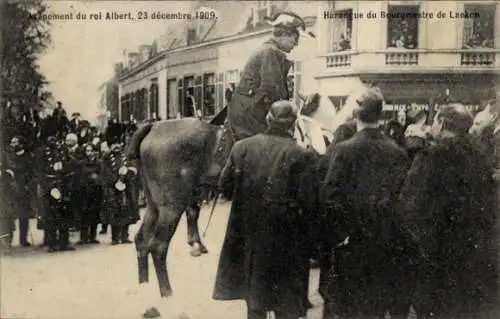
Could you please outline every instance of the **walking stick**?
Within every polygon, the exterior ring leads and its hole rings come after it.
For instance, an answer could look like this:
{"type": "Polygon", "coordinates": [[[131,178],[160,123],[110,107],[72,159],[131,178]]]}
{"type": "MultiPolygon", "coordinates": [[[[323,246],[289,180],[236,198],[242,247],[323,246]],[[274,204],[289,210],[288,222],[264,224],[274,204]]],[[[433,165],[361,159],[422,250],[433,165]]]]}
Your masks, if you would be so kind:
{"type": "Polygon", "coordinates": [[[218,196],[219,198],[219,193],[216,193],[216,195],[213,201],[213,203],[209,217],[207,224],[203,233],[202,237],[205,238],[206,234],[212,218],[217,202],[218,196]]]}

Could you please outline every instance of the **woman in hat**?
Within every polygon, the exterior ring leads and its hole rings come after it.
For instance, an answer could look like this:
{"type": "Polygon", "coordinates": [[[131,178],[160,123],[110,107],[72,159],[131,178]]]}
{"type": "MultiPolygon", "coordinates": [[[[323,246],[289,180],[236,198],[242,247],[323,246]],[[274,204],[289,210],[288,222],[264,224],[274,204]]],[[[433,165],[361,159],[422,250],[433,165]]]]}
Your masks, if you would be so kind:
{"type": "MultiPolygon", "coordinates": [[[[286,56],[299,42],[299,33],[305,33],[305,22],[296,14],[289,12],[282,12],[267,21],[274,26],[272,38],[265,42],[250,58],[244,67],[240,82],[233,93],[232,98],[228,106],[228,120],[235,141],[261,133],[265,132],[267,128],[265,117],[271,106],[276,101],[289,99],[289,93],[287,82],[287,76],[292,63],[286,56]]],[[[311,32],[307,34],[314,36],[311,32]]]]}

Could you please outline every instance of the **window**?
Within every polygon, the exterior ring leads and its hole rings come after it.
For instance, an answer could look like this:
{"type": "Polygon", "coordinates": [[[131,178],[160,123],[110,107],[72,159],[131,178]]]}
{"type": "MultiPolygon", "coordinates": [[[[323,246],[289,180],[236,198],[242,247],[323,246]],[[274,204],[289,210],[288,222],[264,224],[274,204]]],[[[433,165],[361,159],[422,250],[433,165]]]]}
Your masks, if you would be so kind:
{"type": "Polygon", "coordinates": [[[216,109],[217,107],[216,113],[220,111],[224,106],[225,101],[224,100],[225,97],[224,92],[224,75],[223,73],[219,73],[217,77],[216,86],[216,109]]]}
{"type": "Polygon", "coordinates": [[[211,116],[215,115],[216,103],[216,87],[215,83],[216,83],[215,73],[204,74],[203,85],[203,113],[202,111],[203,117],[211,116]]]}
{"type": "Polygon", "coordinates": [[[196,41],[196,29],[193,27],[189,27],[187,31],[187,44],[188,46],[194,44],[196,41]]]}
{"type": "Polygon", "coordinates": [[[237,86],[237,85],[239,82],[240,77],[240,73],[239,70],[229,70],[228,72],[227,70],[226,83],[225,87],[228,88],[232,85],[237,86]]]}
{"type": "Polygon", "coordinates": [[[202,76],[196,76],[195,80],[194,93],[193,95],[194,97],[196,112],[200,112],[200,116],[202,111],[203,107],[202,101],[203,103],[202,96],[203,85],[202,80],[202,76]]]}
{"type": "Polygon", "coordinates": [[[387,48],[405,49],[418,49],[418,25],[419,21],[417,17],[420,9],[419,6],[405,6],[389,5],[388,11],[390,18],[388,18],[388,35],[387,48]]]}
{"type": "Polygon", "coordinates": [[[473,18],[469,19],[467,18],[463,19],[464,23],[463,38],[463,49],[484,48],[494,48],[494,41],[495,9],[496,9],[495,5],[471,5],[465,5],[465,12],[471,14],[473,18]]]}
{"type": "Polygon", "coordinates": [[[185,77],[184,80],[184,88],[182,96],[183,102],[182,112],[181,113],[182,117],[193,117],[194,115],[194,111],[193,107],[195,102],[194,95],[194,77],[190,76],[192,77],[185,77]]]}
{"type": "Polygon", "coordinates": [[[166,112],[167,116],[168,119],[172,119],[176,118],[178,111],[178,100],[176,95],[178,90],[177,87],[177,81],[174,77],[173,79],[168,79],[167,82],[167,108],[166,112]]]}
{"type": "Polygon", "coordinates": [[[333,51],[343,51],[351,49],[352,27],[353,19],[353,12],[351,8],[346,10],[336,11],[335,13],[335,17],[333,20],[333,51]]]}
{"type": "Polygon", "coordinates": [[[149,118],[155,120],[159,119],[158,95],[158,88],[157,79],[153,79],[153,82],[150,87],[150,96],[149,105],[150,105],[149,109],[150,111],[149,118]]]}
{"type": "Polygon", "coordinates": [[[178,82],[178,99],[177,97],[178,106],[177,110],[176,117],[181,117],[184,113],[184,96],[183,85],[183,81],[181,78],[178,82]]]}
{"type": "Polygon", "coordinates": [[[296,105],[300,105],[301,101],[300,97],[301,79],[301,61],[294,61],[294,63],[290,69],[287,78],[287,85],[289,96],[289,100],[293,102],[296,105]]]}

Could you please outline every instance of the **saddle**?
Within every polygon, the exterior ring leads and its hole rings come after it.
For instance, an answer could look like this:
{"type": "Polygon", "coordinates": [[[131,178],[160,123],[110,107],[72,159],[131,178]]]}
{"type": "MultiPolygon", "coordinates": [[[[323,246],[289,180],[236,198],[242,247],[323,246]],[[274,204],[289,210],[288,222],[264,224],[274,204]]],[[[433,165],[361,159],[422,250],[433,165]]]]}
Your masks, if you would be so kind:
{"type": "Polygon", "coordinates": [[[234,143],[234,141],[228,121],[225,117],[227,113],[225,108],[209,123],[211,124],[220,126],[218,128],[216,140],[210,160],[210,166],[208,170],[201,178],[200,182],[201,186],[217,193],[217,185],[220,174],[221,173],[230,154],[231,149],[234,143]]]}

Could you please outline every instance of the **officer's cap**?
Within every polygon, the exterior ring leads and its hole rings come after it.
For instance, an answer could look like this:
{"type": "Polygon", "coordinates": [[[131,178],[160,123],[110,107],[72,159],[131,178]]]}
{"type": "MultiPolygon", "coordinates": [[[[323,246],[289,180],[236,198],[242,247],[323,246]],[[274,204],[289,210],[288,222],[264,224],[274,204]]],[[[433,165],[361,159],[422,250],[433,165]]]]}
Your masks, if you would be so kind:
{"type": "Polygon", "coordinates": [[[311,32],[306,32],[306,26],[304,21],[301,17],[296,14],[292,12],[281,12],[276,14],[272,17],[266,17],[265,20],[271,25],[276,28],[280,28],[282,29],[298,31],[300,34],[309,36],[315,38],[315,35],[311,32]]]}
{"type": "Polygon", "coordinates": [[[296,110],[293,106],[290,101],[283,100],[277,101],[272,104],[270,109],[266,117],[267,122],[269,127],[278,127],[284,129],[288,129],[292,127],[297,119],[297,114],[296,110]]]}

